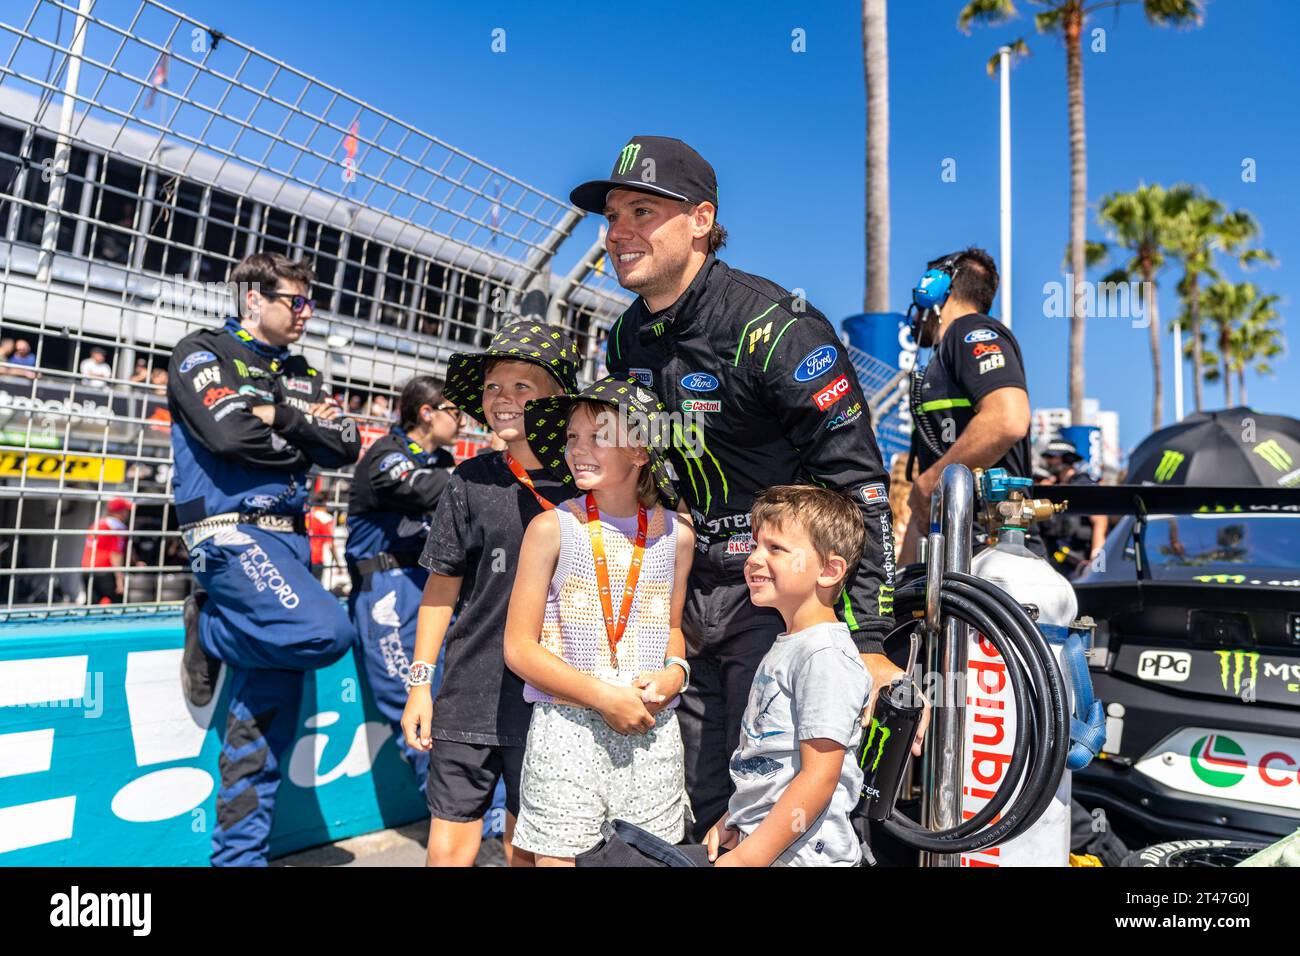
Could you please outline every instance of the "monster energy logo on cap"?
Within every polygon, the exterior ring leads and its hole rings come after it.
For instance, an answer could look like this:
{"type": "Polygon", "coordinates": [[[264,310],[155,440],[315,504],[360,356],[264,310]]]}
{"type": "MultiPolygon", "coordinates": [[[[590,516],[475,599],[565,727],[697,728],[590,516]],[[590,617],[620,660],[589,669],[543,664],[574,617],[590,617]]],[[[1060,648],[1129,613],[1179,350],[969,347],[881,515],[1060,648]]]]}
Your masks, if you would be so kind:
{"type": "Polygon", "coordinates": [[[620,150],[609,178],[586,182],[572,190],[569,198],[577,208],[603,215],[611,191],[629,189],[696,204],[708,201],[717,207],[717,180],[713,169],[701,155],[681,140],[662,136],[633,136],[620,150]]]}
{"type": "Polygon", "coordinates": [[[616,166],[616,174],[621,176],[626,174],[631,170],[642,147],[640,143],[629,143],[621,149],[616,166]]]}
{"type": "Polygon", "coordinates": [[[1174,477],[1178,469],[1185,459],[1185,455],[1181,452],[1170,450],[1164,450],[1160,461],[1155,471],[1155,480],[1160,483],[1168,482],[1174,477]]]}

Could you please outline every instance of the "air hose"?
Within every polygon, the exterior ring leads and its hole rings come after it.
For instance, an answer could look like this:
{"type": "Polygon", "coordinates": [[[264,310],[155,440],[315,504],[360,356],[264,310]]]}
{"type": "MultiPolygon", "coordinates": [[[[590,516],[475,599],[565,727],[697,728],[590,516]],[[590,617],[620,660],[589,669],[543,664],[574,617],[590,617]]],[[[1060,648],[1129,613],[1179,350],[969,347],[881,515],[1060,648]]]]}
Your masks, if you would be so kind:
{"type": "MultiPolygon", "coordinates": [[[[970,819],[947,830],[933,831],[920,826],[896,810],[882,823],[887,833],[901,842],[918,850],[947,854],[974,852],[1011,839],[1034,825],[1049,806],[1063,776],[1070,747],[1069,703],[1063,680],[1052,650],[1025,610],[1009,594],[986,581],[966,573],[949,571],[943,574],[939,604],[941,618],[954,618],[978,631],[1001,655],[1015,704],[1016,724],[1012,754],[1006,773],[994,797],[970,819]]],[[[924,576],[902,584],[895,595],[895,615],[914,618],[896,628],[886,640],[915,628],[926,613],[926,582],[924,576]]]]}

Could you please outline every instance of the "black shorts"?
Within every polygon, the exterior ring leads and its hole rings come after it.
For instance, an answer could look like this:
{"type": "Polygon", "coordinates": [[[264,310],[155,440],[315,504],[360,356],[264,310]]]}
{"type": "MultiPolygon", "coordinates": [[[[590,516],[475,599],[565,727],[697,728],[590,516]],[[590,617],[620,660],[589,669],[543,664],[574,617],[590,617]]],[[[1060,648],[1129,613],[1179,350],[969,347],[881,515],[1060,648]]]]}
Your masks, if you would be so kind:
{"type": "Polygon", "coordinates": [[[497,781],[504,777],[507,811],[517,817],[519,813],[521,772],[525,747],[474,744],[434,739],[430,756],[426,793],[427,804],[433,818],[456,822],[469,822],[483,818],[490,808],[497,781]]]}

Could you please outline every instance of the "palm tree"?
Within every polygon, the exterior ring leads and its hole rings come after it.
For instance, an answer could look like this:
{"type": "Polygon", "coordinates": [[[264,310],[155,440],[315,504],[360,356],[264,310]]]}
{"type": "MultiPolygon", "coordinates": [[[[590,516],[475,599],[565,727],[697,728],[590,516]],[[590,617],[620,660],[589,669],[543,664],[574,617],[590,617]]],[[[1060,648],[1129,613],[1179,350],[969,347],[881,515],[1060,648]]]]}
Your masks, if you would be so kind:
{"type": "MultiPolygon", "coordinates": [[[[1083,93],[1083,73],[1081,40],[1085,20],[1090,14],[1108,8],[1119,8],[1126,0],[1099,0],[1090,4],[1084,0],[1030,0],[1043,9],[1034,16],[1038,33],[1057,33],[1064,38],[1066,53],[1067,93],[1070,145],[1070,270],[1075,279],[1075,300],[1070,305],[1069,377],[1068,388],[1072,419],[1077,423],[1083,421],[1085,321],[1082,278],[1086,273],[1086,217],[1087,175],[1083,93]]],[[[1148,21],[1160,26],[1201,24],[1203,0],[1141,0],[1148,21]]],[[[1019,15],[1012,0],[969,0],[959,14],[958,27],[968,33],[971,23],[998,24],[1019,15]]]]}
{"type": "Polygon", "coordinates": [[[1242,324],[1234,357],[1234,363],[1238,378],[1238,402],[1244,406],[1248,403],[1245,380],[1245,370],[1249,365],[1258,374],[1273,375],[1272,358],[1285,352],[1285,339],[1281,329],[1274,324],[1281,318],[1275,307],[1280,298],[1276,294],[1261,297],[1252,303],[1250,312],[1242,324]]]}
{"type": "Polygon", "coordinates": [[[865,228],[866,262],[864,312],[888,312],[890,307],[889,284],[889,257],[890,249],[888,68],[886,0],[863,0],[862,13],[864,61],[867,115],[866,120],[866,217],[865,228]]]}
{"type": "Polygon", "coordinates": [[[1126,282],[1136,277],[1141,278],[1153,366],[1153,429],[1158,429],[1162,422],[1163,383],[1160,353],[1160,328],[1156,277],[1165,264],[1172,223],[1185,209],[1193,194],[1189,187],[1176,187],[1170,191],[1157,184],[1150,186],[1141,185],[1132,193],[1111,193],[1100,202],[1099,219],[1108,228],[1114,242],[1132,255],[1129,260],[1104,278],[1102,282],[1126,282]]]}
{"type": "Polygon", "coordinates": [[[1237,404],[1246,404],[1245,372],[1248,367],[1261,374],[1273,374],[1270,359],[1284,351],[1284,338],[1276,323],[1281,319],[1276,307],[1280,297],[1272,294],[1261,296],[1253,282],[1233,283],[1220,280],[1204,290],[1203,301],[1204,313],[1211,320],[1217,348],[1206,353],[1206,377],[1208,381],[1223,378],[1225,401],[1229,408],[1233,405],[1232,380],[1235,373],[1238,386],[1237,404]]]}
{"type": "Polygon", "coordinates": [[[1215,251],[1238,255],[1238,262],[1244,267],[1255,261],[1272,262],[1271,254],[1261,249],[1248,249],[1238,252],[1239,248],[1259,234],[1259,227],[1251,215],[1241,210],[1226,214],[1220,202],[1196,192],[1189,200],[1170,231],[1170,254],[1183,263],[1184,270],[1178,288],[1186,306],[1180,322],[1189,332],[1191,357],[1193,366],[1194,408],[1199,411],[1202,406],[1203,353],[1200,326],[1200,276],[1205,273],[1212,279],[1220,278],[1214,267],[1215,251]]]}

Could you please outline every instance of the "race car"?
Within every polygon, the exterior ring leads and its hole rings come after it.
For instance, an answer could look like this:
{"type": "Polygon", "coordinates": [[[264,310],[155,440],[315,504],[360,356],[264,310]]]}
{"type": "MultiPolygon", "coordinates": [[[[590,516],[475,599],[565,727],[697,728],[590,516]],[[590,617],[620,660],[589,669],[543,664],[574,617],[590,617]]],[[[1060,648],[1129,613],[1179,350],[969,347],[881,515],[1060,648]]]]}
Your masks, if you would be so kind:
{"type": "Polygon", "coordinates": [[[1102,755],[1074,777],[1074,795],[1087,807],[1103,807],[1117,834],[1132,846],[1172,839],[1226,839],[1271,842],[1300,827],[1300,492],[1276,487],[1231,488],[1134,486],[1034,488],[1035,495],[1068,501],[1070,513],[1123,515],[1108,536],[1104,551],[1075,585],[1080,613],[1097,621],[1096,643],[1090,659],[1094,691],[1107,707],[1107,739],[1102,755]]]}

